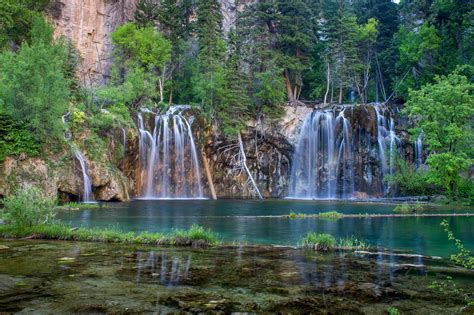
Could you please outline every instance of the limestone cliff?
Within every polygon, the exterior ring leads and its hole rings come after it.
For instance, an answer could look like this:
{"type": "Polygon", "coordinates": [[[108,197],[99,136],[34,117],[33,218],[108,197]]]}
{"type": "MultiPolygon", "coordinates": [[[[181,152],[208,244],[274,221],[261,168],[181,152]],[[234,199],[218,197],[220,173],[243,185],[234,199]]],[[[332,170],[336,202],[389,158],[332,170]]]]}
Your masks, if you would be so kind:
{"type": "MultiPolygon", "coordinates": [[[[107,80],[110,71],[112,58],[112,51],[111,34],[118,26],[132,20],[134,11],[138,0],[54,0],[49,8],[47,13],[54,25],[56,36],[64,36],[72,41],[79,53],[81,59],[78,71],[78,76],[81,83],[85,86],[98,85],[104,84],[107,80]]],[[[234,0],[221,0],[223,19],[223,27],[226,32],[235,24],[235,20],[238,10],[242,10],[242,6],[237,7],[234,0]]]]}

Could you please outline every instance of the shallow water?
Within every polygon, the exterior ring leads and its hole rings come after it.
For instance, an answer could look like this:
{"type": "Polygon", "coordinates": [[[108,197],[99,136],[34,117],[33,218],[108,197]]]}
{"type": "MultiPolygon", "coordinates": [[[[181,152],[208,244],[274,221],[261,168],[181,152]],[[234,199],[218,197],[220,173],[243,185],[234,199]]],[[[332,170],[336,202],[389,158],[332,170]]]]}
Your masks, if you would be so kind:
{"type": "Polygon", "coordinates": [[[443,293],[427,287],[435,280],[442,280],[451,275],[458,288],[471,292],[474,284],[474,274],[453,266],[446,261],[419,257],[403,257],[383,254],[367,255],[348,253],[319,254],[314,252],[287,248],[257,247],[216,248],[212,249],[181,249],[109,244],[35,241],[1,241],[0,245],[9,247],[0,250],[0,311],[27,313],[34,311],[41,313],[87,312],[204,312],[208,311],[285,312],[293,311],[331,314],[352,313],[382,314],[390,306],[396,307],[404,314],[451,314],[460,310],[465,303],[459,295],[453,294],[452,290],[443,293]]]}
{"type": "MultiPolygon", "coordinates": [[[[439,225],[443,217],[393,218],[346,218],[335,221],[311,218],[293,219],[267,216],[287,215],[291,212],[310,214],[335,210],[341,213],[350,214],[366,213],[373,214],[391,214],[395,205],[366,203],[327,201],[271,200],[258,201],[252,200],[220,200],[216,201],[204,200],[163,200],[145,201],[141,200],[126,203],[108,204],[101,209],[62,212],[58,218],[75,226],[100,227],[117,226],[124,231],[135,231],[166,232],[176,229],[187,229],[193,224],[199,224],[217,233],[226,242],[234,241],[251,244],[272,244],[296,246],[300,238],[308,232],[330,233],[336,237],[354,236],[367,242],[372,245],[385,248],[405,250],[421,254],[447,257],[456,250],[439,225]]],[[[468,249],[474,250],[474,217],[446,217],[455,235],[462,240],[468,249]]],[[[448,208],[443,210],[436,209],[436,212],[453,211],[448,208]]],[[[467,212],[465,210],[455,212],[467,212]]]]}

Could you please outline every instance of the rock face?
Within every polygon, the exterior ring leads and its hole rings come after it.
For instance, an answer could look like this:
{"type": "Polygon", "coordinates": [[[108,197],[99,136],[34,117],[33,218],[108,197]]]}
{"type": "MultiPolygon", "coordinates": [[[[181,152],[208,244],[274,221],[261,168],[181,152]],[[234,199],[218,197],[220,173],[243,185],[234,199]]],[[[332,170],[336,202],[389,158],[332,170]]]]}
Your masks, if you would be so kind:
{"type": "Polygon", "coordinates": [[[110,72],[112,47],[111,38],[111,34],[119,25],[123,24],[132,19],[136,4],[139,0],[55,0],[52,4],[48,12],[55,26],[55,35],[58,36],[62,35],[71,40],[78,51],[81,59],[78,76],[84,86],[97,85],[105,83],[110,72]]]}
{"type": "MultiPolygon", "coordinates": [[[[63,155],[55,159],[50,158],[47,162],[38,158],[21,158],[9,157],[3,162],[0,177],[0,196],[7,196],[17,189],[21,189],[29,187],[37,187],[41,189],[46,196],[57,197],[66,201],[79,201],[83,192],[82,175],[80,165],[72,156],[63,155]]],[[[92,189],[94,200],[115,201],[124,201],[129,200],[130,181],[117,170],[107,168],[96,162],[90,161],[88,164],[88,172],[92,182],[92,189]]]]}
{"type": "MultiPolygon", "coordinates": [[[[112,50],[111,35],[117,27],[132,20],[135,9],[139,0],[53,0],[47,12],[55,27],[55,37],[64,36],[72,41],[80,56],[80,62],[78,76],[82,85],[87,86],[104,84],[109,77],[112,61],[112,50]]],[[[221,0],[224,32],[228,32],[235,22],[237,12],[243,9],[245,4],[236,5],[235,0],[221,0]]]]}

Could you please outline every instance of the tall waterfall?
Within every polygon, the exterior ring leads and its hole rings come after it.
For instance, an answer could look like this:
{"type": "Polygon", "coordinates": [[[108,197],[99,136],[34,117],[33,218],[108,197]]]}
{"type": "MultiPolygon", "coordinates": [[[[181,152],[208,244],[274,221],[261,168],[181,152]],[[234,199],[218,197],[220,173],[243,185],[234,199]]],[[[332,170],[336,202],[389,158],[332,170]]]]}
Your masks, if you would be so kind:
{"type": "Polygon", "coordinates": [[[203,198],[203,191],[201,181],[200,164],[191,127],[193,116],[189,120],[181,113],[190,107],[184,106],[173,106],[164,114],[155,114],[152,127],[148,129],[141,112],[138,116],[140,162],[144,171],[143,177],[142,198],[203,198]]]}
{"type": "Polygon", "coordinates": [[[86,162],[83,155],[82,154],[79,150],[80,149],[74,148],[74,153],[80,164],[82,172],[83,180],[83,197],[82,195],[83,202],[89,202],[91,201],[92,191],[92,186],[91,181],[88,175],[87,166],[86,162]]]}
{"type": "Polygon", "coordinates": [[[297,146],[293,156],[288,197],[314,199],[363,198],[371,195],[380,196],[387,192],[383,179],[385,175],[394,174],[396,158],[401,146],[401,141],[395,131],[395,120],[390,110],[382,105],[346,106],[325,110],[316,110],[307,115],[303,122],[299,135],[297,146]]]}
{"type": "Polygon", "coordinates": [[[338,198],[346,198],[351,197],[354,187],[354,175],[352,167],[352,149],[350,139],[350,127],[349,122],[344,116],[344,110],[342,110],[336,118],[333,111],[314,111],[305,118],[301,131],[293,161],[290,180],[289,197],[298,198],[325,198],[329,199],[338,198]]]}

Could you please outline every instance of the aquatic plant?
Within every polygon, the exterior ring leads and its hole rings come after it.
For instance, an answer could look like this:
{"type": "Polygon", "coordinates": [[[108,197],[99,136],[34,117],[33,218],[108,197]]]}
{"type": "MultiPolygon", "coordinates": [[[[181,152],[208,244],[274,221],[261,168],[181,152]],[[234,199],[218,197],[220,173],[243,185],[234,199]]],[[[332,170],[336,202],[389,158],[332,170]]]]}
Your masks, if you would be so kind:
{"type": "Polygon", "coordinates": [[[17,190],[15,193],[4,199],[4,208],[2,212],[2,216],[5,221],[21,226],[31,226],[48,223],[52,222],[56,214],[55,208],[56,200],[53,198],[43,196],[42,191],[36,188],[27,188],[22,190],[17,190]]]}
{"type": "Polygon", "coordinates": [[[216,234],[197,225],[193,225],[189,230],[176,230],[170,233],[157,233],[143,232],[139,234],[132,232],[125,232],[121,231],[116,227],[111,227],[103,229],[93,228],[73,228],[65,224],[56,224],[42,224],[30,226],[10,224],[0,226],[0,237],[7,238],[21,238],[63,240],[114,243],[140,244],[144,244],[170,246],[213,246],[220,243],[216,234]]]}
{"type": "Polygon", "coordinates": [[[318,251],[328,251],[336,248],[337,243],[335,238],[329,234],[323,233],[318,234],[314,232],[309,232],[302,238],[300,242],[301,246],[308,249],[312,249],[318,251]]]}
{"type": "Polygon", "coordinates": [[[413,210],[411,206],[407,203],[405,203],[396,206],[393,211],[397,213],[409,213],[413,212],[413,210]]]}
{"type": "Polygon", "coordinates": [[[338,249],[345,250],[366,250],[370,248],[370,245],[364,241],[356,238],[357,237],[352,236],[350,237],[342,238],[338,240],[338,249]]]}
{"type": "Polygon", "coordinates": [[[318,217],[322,219],[334,219],[336,220],[342,218],[344,215],[336,211],[331,211],[327,212],[322,212],[318,214],[318,217]]]}
{"type": "Polygon", "coordinates": [[[442,226],[444,230],[447,234],[449,240],[454,241],[455,245],[459,252],[450,256],[451,261],[468,269],[474,270],[474,257],[470,251],[466,249],[462,243],[459,239],[455,238],[453,233],[450,229],[447,220],[443,220],[440,225],[442,226]]]}

